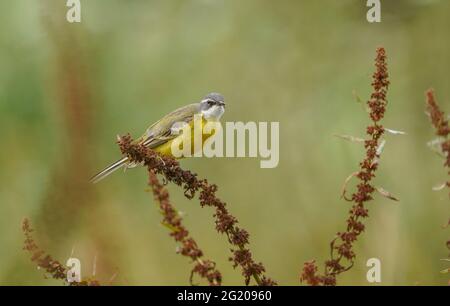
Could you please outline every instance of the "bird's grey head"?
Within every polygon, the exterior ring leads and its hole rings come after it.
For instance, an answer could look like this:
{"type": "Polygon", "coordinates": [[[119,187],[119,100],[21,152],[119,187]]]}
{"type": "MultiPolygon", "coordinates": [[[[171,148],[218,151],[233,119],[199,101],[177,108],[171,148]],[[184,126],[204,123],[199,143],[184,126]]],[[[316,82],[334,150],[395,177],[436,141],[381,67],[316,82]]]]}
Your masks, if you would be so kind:
{"type": "Polygon", "coordinates": [[[200,103],[200,110],[204,117],[208,120],[219,120],[223,114],[225,110],[225,104],[224,99],[222,95],[218,93],[210,93],[203,98],[200,103]]]}

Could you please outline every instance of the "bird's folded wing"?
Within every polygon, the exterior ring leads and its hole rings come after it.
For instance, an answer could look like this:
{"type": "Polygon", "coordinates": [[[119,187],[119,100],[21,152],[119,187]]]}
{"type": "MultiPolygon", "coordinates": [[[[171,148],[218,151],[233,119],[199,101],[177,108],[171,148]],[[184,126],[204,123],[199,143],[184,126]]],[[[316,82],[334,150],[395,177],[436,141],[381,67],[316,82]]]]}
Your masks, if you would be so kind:
{"type": "Polygon", "coordinates": [[[171,140],[180,135],[180,123],[189,123],[193,120],[194,116],[198,111],[198,104],[191,104],[176,110],[162,118],[147,129],[146,133],[142,136],[139,142],[151,148],[157,147],[171,140]]]}
{"type": "Polygon", "coordinates": [[[179,136],[182,132],[182,128],[184,124],[189,124],[193,120],[193,116],[187,116],[181,121],[177,121],[172,124],[169,129],[159,131],[159,133],[150,134],[150,135],[142,139],[141,142],[144,145],[150,148],[154,148],[159,146],[179,136]]]}
{"type": "Polygon", "coordinates": [[[166,133],[159,135],[155,135],[149,136],[141,141],[142,144],[152,149],[161,145],[176,137],[177,135],[172,134],[171,130],[167,130],[166,133]]]}

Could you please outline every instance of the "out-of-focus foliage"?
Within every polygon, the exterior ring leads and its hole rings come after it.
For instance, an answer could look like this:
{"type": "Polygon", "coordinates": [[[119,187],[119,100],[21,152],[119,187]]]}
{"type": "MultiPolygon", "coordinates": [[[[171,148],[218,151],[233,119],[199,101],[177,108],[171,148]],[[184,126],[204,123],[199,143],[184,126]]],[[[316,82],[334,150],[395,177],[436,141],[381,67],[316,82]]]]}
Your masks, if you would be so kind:
{"type": "MultiPolygon", "coordinates": [[[[446,1],[382,1],[382,23],[370,25],[366,20],[365,1],[276,1],[236,0],[156,1],[82,0],[82,23],[69,24],[65,20],[65,1],[44,1],[11,0],[0,2],[0,120],[2,143],[0,153],[0,284],[52,284],[56,282],[44,279],[22,249],[21,221],[26,215],[35,226],[37,239],[45,250],[63,262],[72,254],[82,261],[84,277],[91,275],[95,261],[96,278],[106,283],[114,276],[113,284],[188,284],[190,267],[185,258],[176,255],[174,243],[160,223],[161,217],[150,193],[146,192],[146,171],[139,168],[116,174],[94,186],[87,184],[88,177],[120,155],[115,140],[116,134],[130,132],[136,137],[150,124],[174,108],[196,101],[208,92],[217,91],[226,96],[227,108],[224,121],[280,121],[280,163],[276,169],[260,169],[258,160],[250,158],[191,159],[181,161],[183,165],[220,186],[219,193],[243,227],[250,231],[252,255],[266,265],[267,273],[281,284],[297,284],[302,263],[313,258],[322,263],[329,253],[329,243],[335,232],[343,229],[349,204],[339,198],[343,180],[357,169],[364,152],[362,145],[337,139],[334,134],[363,136],[368,117],[354,93],[364,101],[368,98],[376,46],[383,45],[387,51],[391,84],[385,121],[386,127],[407,132],[402,136],[388,136],[375,183],[387,189],[401,200],[397,204],[380,196],[368,205],[370,213],[366,231],[356,245],[357,257],[354,268],[339,279],[339,284],[366,284],[366,261],[374,256],[382,261],[382,284],[447,284],[447,276],[439,273],[445,266],[447,231],[440,227],[447,222],[450,211],[447,192],[433,192],[431,188],[447,178],[441,160],[425,145],[434,135],[424,111],[424,90],[433,85],[443,110],[450,110],[449,72],[450,68],[450,3],[446,1]]],[[[213,211],[185,198],[179,189],[169,186],[173,203],[185,213],[184,221],[207,256],[217,262],[224,284],[243,284],[242,276],[228,263],[229,249],[226,240],[214,231],[213,211]]]]}

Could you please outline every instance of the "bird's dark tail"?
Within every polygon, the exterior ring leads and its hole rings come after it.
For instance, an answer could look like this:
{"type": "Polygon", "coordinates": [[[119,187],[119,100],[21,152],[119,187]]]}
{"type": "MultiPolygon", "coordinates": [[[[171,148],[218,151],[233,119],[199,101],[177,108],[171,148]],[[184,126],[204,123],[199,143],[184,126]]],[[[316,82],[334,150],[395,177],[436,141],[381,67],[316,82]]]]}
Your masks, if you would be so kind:
{"type": "Polygon", "coordinates": [[[125,157],[121,159],[110,165],[103,170],[98,173],[90,179],[90,182],[94,183],[94,184],[98,182],[107,176],[119,169],[123,167],[128,161],[128,157],[125,157]]]}

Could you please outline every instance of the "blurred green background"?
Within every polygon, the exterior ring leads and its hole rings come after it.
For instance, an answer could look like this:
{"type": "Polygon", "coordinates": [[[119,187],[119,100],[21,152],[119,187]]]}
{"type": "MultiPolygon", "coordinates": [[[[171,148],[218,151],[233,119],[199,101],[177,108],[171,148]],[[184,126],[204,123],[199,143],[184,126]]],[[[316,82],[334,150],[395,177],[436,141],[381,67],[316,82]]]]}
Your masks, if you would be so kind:
{"type": "MultiPolygon", "coordinates": [[[[339,277],[338,285],[367,285],[365,262],[374,256],[382,261],[382,285],[447,284],[448,276],[438,273],[449,264],[439,260],[449,255],[445,245],[449,232],[441,228],[450,215],[448,192],[434,192],[430,189],[447,178],[441,160],[425,144],[435,137],[424,111],[424,91],[432,85],[436,90],[437,99],[446,111],[450,111],[449,73],[450,69],[450,3],[444,0],[382,1],[382,23],[367,23],[365,0],[300,1],[214,0],[180,1],[127,1],[111,0],[81,1],[82,23],[67,23],[65,1],[43,1],[11,0],[0,2],[0,125],[1,129],[0,174],[0,284],[60,284],[45,278],[22,249],[21,220],[28,216],[36,230],[35,236],[42,248],[63,262],[72,254],[82,261],[83,278],[92,275],[93,263],[97,262],[95,277],[104,283],[142,285],[187,285],[191,266],[187,259],[175,253],[176,246],[163,226],[151,194],[146,191],[146,170],[139,168],[116,174],[96,185],[86,183],[89,177],[119,156],[115,135],[129,132],[136,137],[151,123],[177,107],[197,101],[208,92],[219,91],[227,100],[226,121],[280,121],[280,163],[276,169],[260,169],[258,158],[187,159],[181,165],[220,185],[219,195],[251,235],[251,249],[255,259],[265,264],[268,275],[283,285],[297,285],[303,262],[315,258],[321,266],[329,253],[329,242],[344,226],[349,204],[339,198],[344,178],[356,170],[364,152],[361,145],[334,138],[333,133],[363,136],[368,120],[363,105],[356,103],[355,94],[365,101],[369,95],[376,46],[384,46],[387,51],[391,84],[387,114],[384,122],[386,127],[408,132],[406,136],[388,136],[376,182],[402,200],[397,204],[379,196],[368,205],[370,212],[366,231],[356,245],[357,259],[353,269],[339,277]]],[[[227,285],[244,284],[239,269],[234,270],[228,261],[230,245],[214,230],[213,211],[185,198],[181,190],[170,185],[171,197],[177,208],[185,213],[184,222],[208,258],[215,260],[227,285]]]]}

